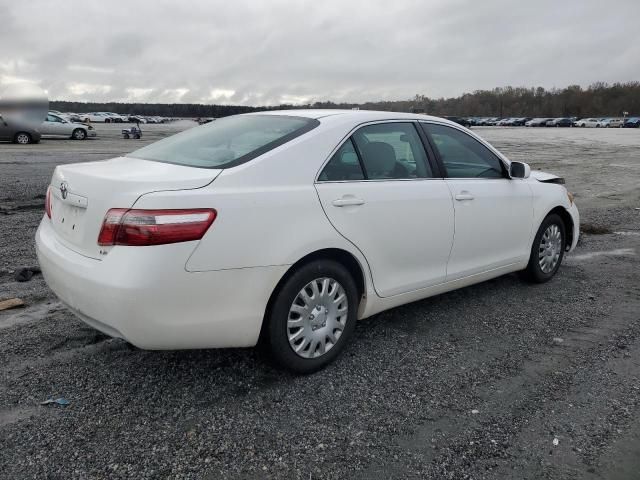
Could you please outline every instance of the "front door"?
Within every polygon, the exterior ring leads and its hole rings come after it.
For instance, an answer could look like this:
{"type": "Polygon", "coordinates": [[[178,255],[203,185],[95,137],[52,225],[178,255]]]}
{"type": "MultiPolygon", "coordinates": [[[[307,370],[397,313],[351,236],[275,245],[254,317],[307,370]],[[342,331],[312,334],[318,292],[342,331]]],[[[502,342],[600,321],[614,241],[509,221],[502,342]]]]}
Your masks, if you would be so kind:
{"type": "Polygon", "coordinates": [[[529,241],[532,234],[533,208],[532,191],[525,180],[509,178],[506,167],[497,155],[479,141],[460,129],[439,124],[423,123],[446,171],[446,182],[454,199],[455,217],[455,232],[453,246],[447,268],[447,280],[454,280],[527,260],[529,256],[529,241]]]}
{"type": "Polygon", "coordinates": [[[446,266],[453,238],[453,207],[450,193],[445,181],[435,177],[415,124],[411,122],[390,122],[363,126],[344,142],[319,175],[316,186],[324,211],[334,227],[363,253],[370,267],[376,292],[384,298],[445,282],[446,266]]]}
{"type": "Polygon", "coordinates": [[[67,132],[68,128],[65,123],[61,118],[51,114],[48,114],[45,120],[40,128],[40,130],[43,135],[60,136],[70,136],[70,133],[67,132]]]}

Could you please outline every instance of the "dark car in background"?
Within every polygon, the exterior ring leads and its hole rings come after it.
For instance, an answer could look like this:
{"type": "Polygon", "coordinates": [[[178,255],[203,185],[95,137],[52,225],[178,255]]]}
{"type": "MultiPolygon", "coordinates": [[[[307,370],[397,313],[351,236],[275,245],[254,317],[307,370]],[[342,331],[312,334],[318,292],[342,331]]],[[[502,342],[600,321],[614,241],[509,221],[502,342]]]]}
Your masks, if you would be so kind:
{"type": "Polygon", "coordinates": [[[549,120],[544,124],[548,127],[572,127],[573,125],[573,121],[569,118],[557,118],[549,120]]]}
{"type": "Polygon", "coordinates": [[[451,121],[459,124],[465,127],[470,128],[472,125],[470,121],[468,119],[460,117],[454,116],[446,116],[442,118],[444,118],[451,121]]]}
{"type": "Polygon", "coordinates": [[[640,128],[640,117],[631,117],[626,120],[622,126],[624,128],[640,128]]]}
{"type": "Polygon", "coordinates": [[[534,118],[530,120],[525,123],[525,126],[530,127],[544,127],[549,120],[553,120],[552,118],[546,117],[547,118],[537,117],[539,118],[534,118]]]}
{"type": "Polygon", "coordinates": [[[0,141],[9,141],[15,143],[22,144],[39,143],[41,136],[40,132],[25,121],[14,118],[5,118],[0,115],[0,141]]]}
{"type": "Polygon", "coordinates": [[[511,120],[508,124],[508,126],[524,126],[526,122],[527,122],[532,119],[530,118],[532,117],[516,117],[511,120]]]}

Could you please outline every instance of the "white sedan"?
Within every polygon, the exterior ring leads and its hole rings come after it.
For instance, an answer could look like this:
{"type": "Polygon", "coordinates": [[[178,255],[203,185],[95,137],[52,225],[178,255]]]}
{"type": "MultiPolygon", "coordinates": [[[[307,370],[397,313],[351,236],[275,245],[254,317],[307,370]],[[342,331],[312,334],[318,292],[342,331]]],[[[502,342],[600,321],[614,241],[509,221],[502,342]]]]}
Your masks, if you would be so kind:
{"type": "Polygon", "coordinates": [[[577,121],[573,124],[577,127],[598,128],[601,126],[600,122],[604,119],[594,118],[585,118],[577,121]]]}
{"type": "Polygon", "coordinates": [[[91,126],[80,123],[72,122],[59,115],[49,112],[44,121],[39,128],[39,130],[43,137],[58,137],[71,138],[77,140],[83,140],[92,137],[96,137],[96,132],[91,126]]]}
{"type": "Polygon", "coordinates": [[[422,115],[365,111],[293,110],[232,116],[180,133],[113,160],[57,166],[47,192],[46,211],[36,235],[37,253],[46,282],[74,314],[96,329],[145,349],[171,349],[255,346],[260,339],[268,344],[277,361],[296,372],[313,372],[335,359],[353,335],[355,322],[387,309],[520,270],[530,281],[547,282],[556,274],[565,253],[577,245],[579,229],[579,212],[559,176],[532,171],[525,163],[512,162],[472,132],[450,121],[422,115]]]}

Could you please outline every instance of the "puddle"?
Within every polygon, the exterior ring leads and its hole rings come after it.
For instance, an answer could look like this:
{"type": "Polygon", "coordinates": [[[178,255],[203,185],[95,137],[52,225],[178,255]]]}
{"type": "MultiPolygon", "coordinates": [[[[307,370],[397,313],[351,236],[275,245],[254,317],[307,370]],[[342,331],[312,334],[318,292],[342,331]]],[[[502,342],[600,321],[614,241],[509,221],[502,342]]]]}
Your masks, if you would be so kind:
{"type": "Polygon", "coordinates": [[[608,251],[602,251],[594,252],[578,255],[572,255],[567,257],[568,260],[575,261],[584,261],[603,256],[635,256],[636,254],[635,249],[631,248],[625,248],[621,249],[617,249],[608,251]]]}
{"type": "Polygon", "coordinates": [[[7,315],[0,316],[0,329],[11,327],[23,323],[42,320],[50,314],[63,308],[61,302],[48,303],[38,304],[34,306],[28,307],[7,315]]]}

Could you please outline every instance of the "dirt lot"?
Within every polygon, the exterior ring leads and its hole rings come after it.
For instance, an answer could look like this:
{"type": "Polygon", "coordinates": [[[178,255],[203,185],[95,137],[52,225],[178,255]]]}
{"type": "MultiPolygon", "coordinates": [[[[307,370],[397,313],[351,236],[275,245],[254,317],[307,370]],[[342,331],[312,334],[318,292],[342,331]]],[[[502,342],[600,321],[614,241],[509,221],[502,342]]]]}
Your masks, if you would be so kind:
{"type": "Polygon", "coordinates": [[[640,131],[633,129],[572,129],[476,128],[479,133],[512,158],[564,176],[579,205],[585,226],[580,244],[551,283],[529,286],[512,275],[385,312],[359,324],[354,341],[340,360],[314,376],[298,377],[278,371],[255,350],[144,352],[107,337],[84,325],[61,307],[39,276],[23,284],[13,280],[16,269],[37,264],[32,240],[42,214],[45,189],[55,164],[108,158],[187,126],[147,125],[143,141],[120,140],[117,125],[98,126],[99,139],[83,141],[49,140],[31,146],[0,145],[0,300],[17,296],[26,301],[26,308],[0,312],[0,478],[250,478],[341,479],[345,478],[640,479],[640,131]],[[48,397],[69,399],[69,406],[39,406],[48,397]]]}

